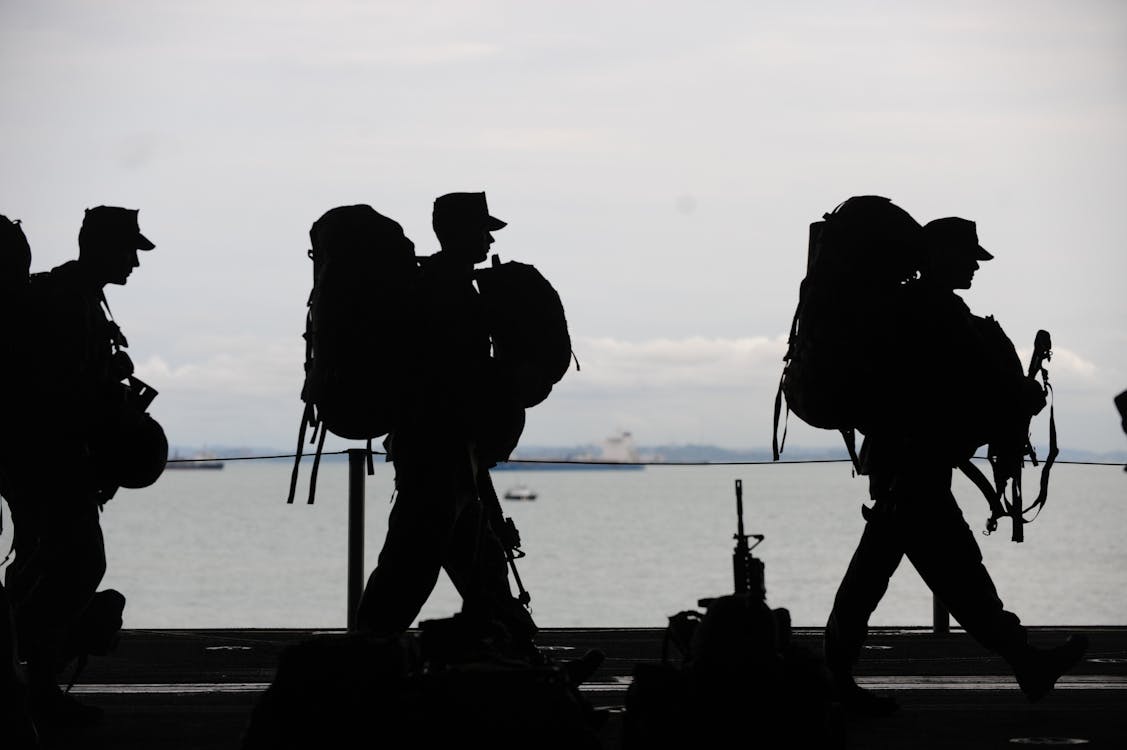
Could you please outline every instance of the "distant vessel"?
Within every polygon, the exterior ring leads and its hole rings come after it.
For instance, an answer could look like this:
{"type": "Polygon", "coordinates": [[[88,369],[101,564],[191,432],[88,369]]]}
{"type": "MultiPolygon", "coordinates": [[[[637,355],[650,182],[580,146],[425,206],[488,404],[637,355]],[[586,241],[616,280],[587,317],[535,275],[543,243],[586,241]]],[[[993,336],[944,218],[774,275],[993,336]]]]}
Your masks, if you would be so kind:
{"type": "Polygon", "coordinates": [[[632,433],[628,431],[619,431],[603,441],[600,452],[596,455],[588,452],[549,457],[545,456],[523,459],[518,455],[506,462],[498,463],[492,471],[523,471],[610,470],[641,470],[644,465],[634,446],[632,433]]]}
{"type": "Polygon", "coordinates": [[[526,485],[519,484],[507,490],[504,494],[504,498],[510,500],[533,500],[537,498],[537,493],[526,485]]]}
{"type": "Polygon", "coordinates": [[[178,453],[174,453],[166,462],[166,469],[177,469],[181,470],[192,469],[209,469],[214,470],[224,468],[224,463],[211,453],[198,453],[191,456],[182,456],[178,453]]]}

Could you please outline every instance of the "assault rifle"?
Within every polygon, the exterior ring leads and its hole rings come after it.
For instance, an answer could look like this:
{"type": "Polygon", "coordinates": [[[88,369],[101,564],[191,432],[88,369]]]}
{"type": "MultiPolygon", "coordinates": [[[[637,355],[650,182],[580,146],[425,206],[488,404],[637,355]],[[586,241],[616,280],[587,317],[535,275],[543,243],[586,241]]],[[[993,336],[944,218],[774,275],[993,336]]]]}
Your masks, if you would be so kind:
{"type": "MultiPolygon", "coordinates": [[[[988,496],[991,512],[986,528],[987,535],[996,531],[999,518],[1009,516],[1012,520],[1012,541],[1020,543],[1024,540],[1023,525],[1030,520],[1025,516],[1033,511],[1039,512],[1047,499],[1049,471],[1058,453],[1057,441],[1053,408],[1050,403],[1050,440],[1049,451],[1042,469],[1039,495],[1029,507],[1024,507],[1022,496],[1022,469],[1025,456],[1029,456],[1033,465],[1038,466],[1038,459],[1029,437],[1029,429],[1032,415],[1027,415],[1022,424],[1024,442],[1019,451],[1014,445],[990,446],[988,456],[994,475],[993,497],[988,496]],[[1007,500],[1005,493],[1006,483],[1010,483],[1011,497],[1007,500]]],[[[1052,391],[1044,365],[1052,357],[1050,333],[1040,329],[1036,335],[1027,376],[1032,381],[1040,374],[1044,394],[1048,397],[1052,391]]]]}
{"type": "Polygon", "coordinates": [[[504,516],[492,479],[487,469],[481,468],[477,478],[478,491],[485,508],[491,526],[498,537],[504,550],[507,563],[512,573],[519,592],[517,599],[521,605],[527,607],[531,598],[529,592],[524,588],[515,564],[515,560],[524,557],[525,553],[520,549],[521,543],[519,532],[512,518],[504,516]]]}
{"type": "MultiPolygon", "coordinates": [[[[765,536],[757,534],[747,535],[744,530],[742,480],[736,478],[735,487],[737,514],[737,532],[734,536],[736,543],[732,558],[733,564],[734,590],[735,594],[745,594],[762,600],[766,600],[765,589],[764,563],[750,553],[753,549],[763,542],[765,536]],[[754,539],[755,543],[749,546],[748,539],[754,539]]],[[[699,599],[698,606],[707,607],[714,599],[699,599]]]]}
{"type": "Polygon", "coordinates": [[[750,552],[764,540],[764,535],[750,535],[750,537],[756,540],[754,545],[748,546],[749,535],[744,532],[743,513],[742,480],[735,479],[735,490],[737,505],[737,532],[734,536],[736,544],[733,554],[733,568],[735,593],[752,595],[765,600],[765,586],[764,563],[750,552]]]}

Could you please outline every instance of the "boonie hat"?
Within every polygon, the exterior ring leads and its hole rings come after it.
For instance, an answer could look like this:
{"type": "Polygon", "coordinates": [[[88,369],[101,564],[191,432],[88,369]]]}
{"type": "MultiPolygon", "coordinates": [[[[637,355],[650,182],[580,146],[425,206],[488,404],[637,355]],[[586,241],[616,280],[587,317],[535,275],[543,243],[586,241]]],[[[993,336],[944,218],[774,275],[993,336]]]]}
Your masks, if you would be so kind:
{"type": "Polygon", "coordinates": [[[457,226],[480,226],[483,230],[494,231],[505,227],[508,223],[489,215],[485,192],[456,192],[440,196],[434,202],[432,217],[432,222],[435,229],[457,226]]]}
{"type": "Polygon", "coordinates": [[[107,206],[98,206],[94,208],[86,209],[81,230],[82,236],[96,241],[100,240],[121,241],[131,243],[132,248],[146,251],[154,249],[155,245],[140,232],[138,222],[139,210],[107,206]]]}
{"type": "Polygon", "coordinates": [[[957,217],[945,217],[930,221],[923,226],[925,240],[929,250],[937,250],[948,249],[971,251],[976,260],[991,260],[994,256],[983,248],[979,243],[975,222],[957,217]]]}

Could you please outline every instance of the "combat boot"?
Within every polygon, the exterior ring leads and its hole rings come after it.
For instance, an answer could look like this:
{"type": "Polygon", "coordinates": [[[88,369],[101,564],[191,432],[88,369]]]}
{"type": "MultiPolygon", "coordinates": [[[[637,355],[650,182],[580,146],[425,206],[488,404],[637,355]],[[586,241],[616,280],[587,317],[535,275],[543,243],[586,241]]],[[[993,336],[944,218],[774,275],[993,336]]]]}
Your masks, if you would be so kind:
{"type": "Polygon", "coordinates": [[[1088,638],[1083,635],[1070,635],[1064,644],[1048,649],[1030,647],[1022,656],[1013,662],[1015,676],[1019,686],[1031,703],[1038,701],[1050,692],[1059,678],[1075,666],[1083,657],[1089,645],[1088,638]]]}

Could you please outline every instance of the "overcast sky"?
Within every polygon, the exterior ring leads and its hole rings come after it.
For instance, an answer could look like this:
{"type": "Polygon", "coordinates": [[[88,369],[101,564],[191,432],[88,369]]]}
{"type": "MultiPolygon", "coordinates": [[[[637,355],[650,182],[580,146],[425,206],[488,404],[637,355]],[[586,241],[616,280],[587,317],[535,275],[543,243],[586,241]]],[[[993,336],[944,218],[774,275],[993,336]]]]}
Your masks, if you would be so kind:
{"type": "MultiPolygon", "coordinates": [[[[640,444],[706,442],[748,449],[769,444],[772,401],[804,265],[808,224],[852,194],[887,195],[921,221],[955,214],[978,221],[981,243],[995,254],[965,297],[974,310],[995,315],[1026,356],[1037,328],[1050,329],[1055,346],[1050,366],[1063,445],[1115,451],[1127,446],[1111,399],[1127,387],[1125,216],[1127,212],[1127,4],[1115,1],[887,2],[402,1],[387,2],[195,0],[191,2],[10,0],[0,4],[0,213],[23,220],[40,271],[75,257],[82,209],[101,204],[139,208],[142,231],[157,244],[125,287],[108,287],[109,302],[126,333],[140,374],[161,392],[152,409],[174,444],[292,446],[300,414],[305,303],[312,277],[307,235],[310,224],[330,206],[365,202],[400,222],[423,255],[436,249],[428,219],[433,198],[444,192],[486,190],[492,212],[508,222],[493,248],[504,258],[533,263],[553,281],[565,304],[580,365],[529,416],[525,444],[594,443],[618,428],[632,430],[640,444]]],[[[806,445],[834,444],[836,436],[792,421],[790,441],[806,445]]]]}

